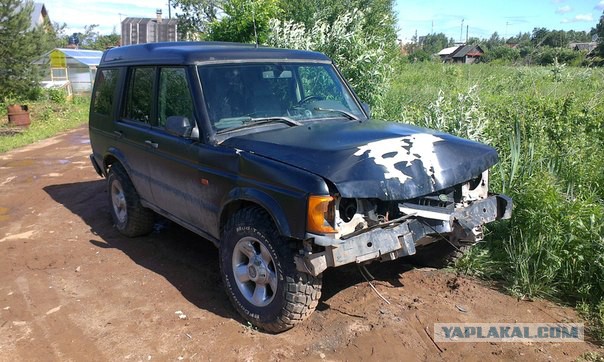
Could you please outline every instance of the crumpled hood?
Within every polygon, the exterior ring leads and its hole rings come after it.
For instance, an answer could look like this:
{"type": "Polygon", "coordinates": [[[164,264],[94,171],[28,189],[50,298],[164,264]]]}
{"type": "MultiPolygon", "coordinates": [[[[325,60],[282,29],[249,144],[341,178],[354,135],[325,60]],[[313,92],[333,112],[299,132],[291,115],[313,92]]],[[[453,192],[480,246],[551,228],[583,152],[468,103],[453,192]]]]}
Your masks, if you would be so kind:
{"type": "Polygon", "coordinates": [[[332,182],[343,197],[374,198],[385,200],[402,200],[415,198],[467,181],[478,176],[485,170],[497,163],[498,157],[496,150],[489,146],[450,135],[409,125],[372,120],[360,121],[331,120],[229,138],[223,142],[223,146],[236,148],[276,160],[312,172],[332,182]]]}

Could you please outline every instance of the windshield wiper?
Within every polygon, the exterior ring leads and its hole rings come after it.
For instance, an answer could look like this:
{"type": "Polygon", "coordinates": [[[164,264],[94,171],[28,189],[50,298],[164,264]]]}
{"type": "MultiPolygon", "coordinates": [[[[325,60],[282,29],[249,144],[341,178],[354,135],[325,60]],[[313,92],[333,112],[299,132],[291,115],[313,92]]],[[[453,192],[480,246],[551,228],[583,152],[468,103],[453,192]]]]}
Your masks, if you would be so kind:
{"type": "Polygon", "coordinates": [[[346,117],[351,120],[359,120],[359,118],[353,114],[344,110],[327,108],[315,107],[314,110],[320,111],[333,112],[338,113],[345,116],[346,117]]]}
{"type": "Polygon", "coordinates": [[[224,133],[238,130],[260,125],[272,123],[282,123],[286,124],[290,126],[298,126],[302,125],[302,123],[285,116],[271,116],[269,117],[260,117],[256,118],[248,117],[241,117],[242,125],[217,131],[217,133],[224,133]]]}

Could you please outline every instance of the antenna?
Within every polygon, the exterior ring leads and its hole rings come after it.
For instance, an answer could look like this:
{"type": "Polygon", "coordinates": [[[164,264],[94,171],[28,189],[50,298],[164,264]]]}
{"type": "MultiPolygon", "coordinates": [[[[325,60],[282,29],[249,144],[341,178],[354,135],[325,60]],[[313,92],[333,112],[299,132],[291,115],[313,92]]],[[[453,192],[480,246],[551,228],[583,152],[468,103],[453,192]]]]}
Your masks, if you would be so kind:
{"type": "Polygon", "coordinates": [[[252,15],[254,31],[255,45],[256,48],[258,48],[258,39],[256,22],[255,17],[255,9],[254,2],[255,1],[251,0],[252,4],[252,15]]]}
{"type": "Polygon", "coordinates": [[[466,44],[468,43],[469,37],[468,33],[469,31],[469,25],[466,25],[466,44]]]}
{"type": "Polygon", "coordinates": [[[508,22],[510,21],[506,21],[506,27],[505,38],[507,42],[508,31],[508,27],[510,23],[508,22]]]}

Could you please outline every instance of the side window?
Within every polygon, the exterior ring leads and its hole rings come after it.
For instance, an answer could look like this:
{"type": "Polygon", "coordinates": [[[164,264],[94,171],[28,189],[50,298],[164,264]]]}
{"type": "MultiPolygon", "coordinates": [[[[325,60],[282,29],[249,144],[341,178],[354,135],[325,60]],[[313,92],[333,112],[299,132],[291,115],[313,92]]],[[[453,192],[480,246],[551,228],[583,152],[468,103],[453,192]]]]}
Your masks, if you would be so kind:
{"type": "Polygon", "coordinates": [[[93,104],[93,112],[104,115],[109,116],[113,108],[113,99],[119,73],[119,69],[106,69],[98,72],[95,82],[95,88],[93,104]]]}
{"type": "Polygon", "coordinates": [[[175,68],[161,68],[160,73],[158,107],[158,126],[165,127],[167,118],[171,116],[181,116],[186,117],[193,122],[193,104],[187,78],[186,69],[173,67],[175,68]]]}
{"type": "Polygon", "coordinates": [[[127,96],[123,116],[128,119],[149,124],[151,120],[152,105],[153,85],[155,72],[155,68],[133,68],[128,79],[127,96]]]}

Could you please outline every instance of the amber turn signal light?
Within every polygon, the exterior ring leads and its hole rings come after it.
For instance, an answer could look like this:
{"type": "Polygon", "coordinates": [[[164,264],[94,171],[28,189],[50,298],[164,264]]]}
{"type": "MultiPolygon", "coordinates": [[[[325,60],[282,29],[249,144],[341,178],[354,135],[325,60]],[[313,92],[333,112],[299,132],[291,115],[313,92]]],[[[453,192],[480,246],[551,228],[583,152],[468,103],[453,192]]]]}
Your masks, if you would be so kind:
{"type": "Polygon", "coordinates": [[[333,226],[334,220],[334,198],[331,196],[311,195],[308,200],[307,223],[307,232],[323,234],[330,233],[337,233],[333,226]]]}

